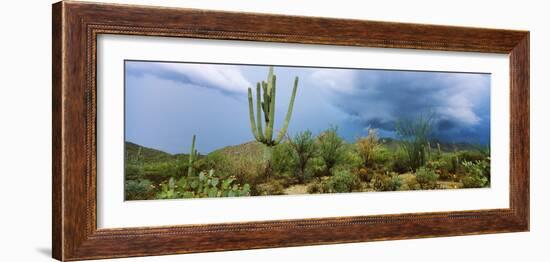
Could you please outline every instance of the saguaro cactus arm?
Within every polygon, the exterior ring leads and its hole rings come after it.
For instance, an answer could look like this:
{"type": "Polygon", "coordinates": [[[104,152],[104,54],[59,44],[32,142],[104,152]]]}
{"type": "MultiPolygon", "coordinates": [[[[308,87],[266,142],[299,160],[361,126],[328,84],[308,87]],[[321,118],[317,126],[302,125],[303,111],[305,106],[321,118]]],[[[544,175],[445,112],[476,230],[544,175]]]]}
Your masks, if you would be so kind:
{"type": "Polygon", "coordinates": [[[293,107],[297,90],[298,82],[299,81],[298,77],[296,77],[294,83],[293,91],[285,119],[284,124],[282,128],[279,132],[278,136],[275,142],[275,144],[277,144],[281,142],[284,136],[287,131],[290,120],[292,115],[293,107]]]}
{"type": "MultiPolygon", "coordinates": [[[[251,130],[256,140],[259,141],[263,140],[264,139],[260,139],[258,132],[258,131],[254,117],[253,102],[252,93],[251,88],[248,88],[248,94],[249,112],[250,124],[251,130]]],[[[257,114],[258,116],[258,123],[261,127],[260,115],[261,111],[258,110],[257,114]]],[[[259,101],[256,102],[259,103],[259,101]]]]}
{"type": "Polygon", "coordinates": [[[275,107],[276,100],[275,97],[276,93],[275,80],[276,79],[275,75],[273,75],[271,69],[269,79],[267,90],[269,93],[269,100],[268,107],[269,111],[268,118],[266,124],[266,132],[265,137],[266,141],[271,142],[272,142],[274,125],[275,107]]]}
{"type": "MultiPolygon", "coordinates": [[[[262,112],[261,92],[261,84],[257,82],[257,87],[256,89],[257,93],[256,97],[257,123],[257,128],[258,138],[255,139],[259,141],[261,142],[265,141],[264,134],[263,136],[262,120],[262,116],[261,112],[262,112]]],[[[253,111],[252,105],[248,108],[252,111],[253,111]]]]}
{"type": "Polygon", "coordinates": [[[268,122],[269,116],[269,98],[267,88],[267,82],[263,81],[262,82],[262,87],[264,103],[263,101],[262,104],[261,102],[264,115],[264,121],[267,122],[268,122]]]}

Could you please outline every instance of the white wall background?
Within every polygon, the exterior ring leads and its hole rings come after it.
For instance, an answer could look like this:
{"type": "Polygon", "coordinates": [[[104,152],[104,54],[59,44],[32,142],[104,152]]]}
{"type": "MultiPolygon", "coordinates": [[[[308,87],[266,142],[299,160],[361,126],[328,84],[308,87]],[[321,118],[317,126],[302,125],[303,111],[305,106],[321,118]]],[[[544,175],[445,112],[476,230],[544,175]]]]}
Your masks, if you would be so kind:
{"type": "MultiPolygon", "coordinates": [[[[550,28],[544,24],[548,22],[546,1],[475,1],[465,0],[457,1],[391,0],[367,2],[346,0],[330,1],[308,0],[251,1],[241,0],[224,1],[206,0],[199,1],[169,0],[157,1],[135,0],[103,0],[109,2],[163,5],[225,10],[364,19],[531,30],[531,233],[521,233],[395,241],[227,252],[127,259],[123,261],[246,261],[289,261],[295,259],[306,261],[362,260],[379,261],[396,261],[400,260],[417,261],[548,261],[547,247],[550,241],[549,178],[547,171],[550,126],[547,122],[550,105],[547,101],[550,97],[548,73],[549,68],[550,28]]],[[[0,133],[0,257],[2,261],[48,261],[51,254],[51,123],[51,1],[6,1],[0,9],[0,133]]]]}

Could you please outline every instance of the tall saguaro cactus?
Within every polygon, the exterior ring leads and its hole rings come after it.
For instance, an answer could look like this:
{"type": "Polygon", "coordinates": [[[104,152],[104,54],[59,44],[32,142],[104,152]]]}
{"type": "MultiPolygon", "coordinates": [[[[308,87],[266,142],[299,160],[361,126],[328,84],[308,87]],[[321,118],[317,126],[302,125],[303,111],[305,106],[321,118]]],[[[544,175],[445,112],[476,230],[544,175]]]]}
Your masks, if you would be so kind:
{"type": "Polygon", "coordinates": [[[188,164],[188,170],[187,174],[189,177],[194,175],[194,167],[193,167],[195,159],[197,155],[197,150],[195,149],[195,145],[196,137],[197,136],[193,135],[192,142],[191,150],[189,155],[188,164]]]}
{"type": "Polygon", "coordinates": [[[255,139],[270,148],[280,143],[282,140],[287,130],[292,114],[293,106],[297,90],[298,82],[298,77],[295,78],[291,98],[283,126],[279,131],[277,137],[273,139],[275,117],[276,85],[276,76],[273,72],[273,67],[270,66],[267,81],[258,82],[256,89],[256,115],[254,112],[252,90],[249,86],[248,91],[249,113],[251,129],[255,139]],[[265,134],[263,128],[263,127],[265,127],[265,134]]]}

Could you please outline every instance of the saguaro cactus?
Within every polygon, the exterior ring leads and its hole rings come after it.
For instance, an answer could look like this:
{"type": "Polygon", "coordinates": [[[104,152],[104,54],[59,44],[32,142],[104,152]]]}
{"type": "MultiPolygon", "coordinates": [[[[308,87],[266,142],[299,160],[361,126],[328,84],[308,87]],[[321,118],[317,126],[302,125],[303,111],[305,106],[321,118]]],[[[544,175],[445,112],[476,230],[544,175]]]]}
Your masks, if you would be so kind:
{"type": "Polygon", "coordinates": [[[197,136],[193,135],[192,142],[191,150],[189,155],[188,164],[188,170],[187,174],[189,177],[194,175],[194,167],[193,167],[195,159],[197,155],[197,150],[195,149],[195,145],[196,137],[197,136]]]}
{"type": "Polygon", "coordinates": [[[256,89],[256,114],[254,113],[252,91],[250,87],[248,89],[249,115],[250,119],[251,130],[256,140],[270,148],[280,143],[286,132],[290,121],[298,85],[298,77],[295,78],[294,85],[291,98],[283,126],[279,131],[277,137],[273,139],[275,117],[276,85],[276,76],[273,72],[273,67],[270,66],[267,81],[258,82],[256,89]],[[264,134],[263,126],[265,126],[265,132],[264,134]]]}

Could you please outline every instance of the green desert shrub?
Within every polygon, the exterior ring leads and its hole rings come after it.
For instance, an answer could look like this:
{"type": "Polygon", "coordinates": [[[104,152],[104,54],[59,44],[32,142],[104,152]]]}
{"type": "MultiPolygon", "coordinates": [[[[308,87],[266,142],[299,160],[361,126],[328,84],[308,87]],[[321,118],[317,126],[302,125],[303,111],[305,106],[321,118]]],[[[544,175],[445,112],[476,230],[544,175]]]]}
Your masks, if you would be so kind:
{"type": "Polygon", "coordinates": [[[323,191],[329,193],[338,192],[336,193],[350,192],[359,189],[360,183],[358,176],[348,171],[344,170],[338,170],[324,185],[323,191]]]}
{"type": "Polygon", "coordinates": [[[137,150],[132,150],[137,152],[131,154],[127,147],[126,149],[125,164],[125,179],[128,180],[136,180],[143,177],[144,172],[143,171],[144,160],[141,151],[142,153],[142,147],[138,147],[137,150]]]}
{"type": "Polygon", "coordinates": [[[489,170],[489,166],[487,162],[485,161],[479,161],[479,160],[474,162],[470,161],[464,161],[462,162],[462,166],[464,167],[466,174],[470,175],[485,176],[486,176],[489,170]]]}
{"type": "Polygon", "coordinates": [[[372,157],[371,161],[373,164],[375,168],[385,168],[387,172],[391,170],[391,168],[386,166],[391,163],[392,159],[392,152],[385,147],[384,146],[380,146],[376,152],[372,157]]]}
{"type": "Polygon", "coordinates": [[[372,179],[372,185],[375,191],[394,191],[398,190],[401,186],[402,182],[397,173],[380,174],[379,172],[379,174],[375,174],[372,179]]]}
{"type": "Polygon", "coordinates": [[[325,175],[330,175],[333,168],[342,161],[345,157],[345,143],[343,139],[337,134],[338,128],[333,126],[318,136],[318,147],[319,157],[323,160],[325,167],[325,175]]]}
{"type": "Polygon", "coordinates": [[[409,165],[409,161],[406,154],[403,150],[397,150],[394,154],[391,163],[390,171],[400,174],[406,173],[411,171],[411,169],[409,165]]]}
{"type": "Polygon", "coordinates": [[[479,161],[483,161],[487,159],[487,156],[482,151],[474,150],[467,150],[463,151],[459,151],[457,154],[458,159],[459,163],[461,163],[465,161],[474,162],[479,161]]]}
{"type": "Polygon", "coordinates": [[[329,177],[325,177],[314,182],[309,184],[307,188],[308,193],[340,193],[351,192],[355,191],[359,189],[361,185],[359,177],[355,174],[345,170],[337,170],[333,176],[329,177]]]}
{"type": "Polygon", "coordinates": [[[228,177],[233,175],[233,161],[230,160],[227,155],[219,151],[215,151],[197,160],[196,163],[196,168],[199,170],[212,170],[210,169],[216,170],[217,176],[222,177],[228,177]]]}
{"type": "Polygon", "coordinates": [[[187,170],[187,165],[183,161],[177,160],[168,160],[164,162],[152,162],[144,164],[142,168],[143,172],[142,177],[150,180],[154,183],[158,183],[170,179],[170,177],[180,177],[184,175],[187,170]]]}
{"type": "Polygon", "coordinates": [[[349,144],[351,145],[346,145],[344,146],[343,155],[342,159],[338,166],[340,170],[341,169],[353,170],[358,169],[362,167],[364,167],[362,158],[354,148],[354,145],[349,144]]]}
{"type": "Polygon", "coordinates": [[[293,173],[296,164],[296,160],[294,156],[294,151],[291,146],[288,142],[285,142],[273,147],[272,158],[271,160],[273,165],[273,170],[276,174],[293,173]]]}
{"type": "Polygon", "coordinates": [[[487,182],[487,178],[481,176],[473,175],[467,175],[462,178],[462,183],[464,188],[481,188],[486,186],[488,181],[487,182]]]}
{"type": "Polygon", "coordinates": [[[326,175],[326,168],[323,159],[320,157],[313,157],[308,163],[308,165],[306,169],[313,177],[321,177],[325,175],[326,175]]]}
{"type": "Polygon", "coordinates": [[[125,178],[128,180],[136,180],[142,177],[143,177],[144,172],[143,171],[142,165],[139,165],[127,163],[125,166],[125,178]]]}
{"type": "Polygon", "coordinates": [[[257,195],[263,196],[268,195],[280,195],[284,194],[284,187],[282,181],[273,179],[265,183],[259,184],[257,184],[254,188],[254,194],[257,195]]]}
{"type": "Polygon", "coordinates": [[[368,183],[369,182],[371,181],[373,176],[373,172],[368,169],[364,167],[357,169],[356,173],[360,180],[368,183]]]}
{"type": "Polygon", "coordinates": [[[321,182],[317,181],[316,182],[310,183],[307,188],[307,192],[310,194],[323,193],[323,186],[321,182]]]}
{"type": "Polygon", "coordinates": [[[355,143],[357,151],[362,160],[363,165],[366,167],[372,167],[374,164],[374,158],[381,146],[380,142],[379,142],[377,133],[375,129],[369,129],[367,137],[361,137],[357,139],[355,143]]]}
{"type": "Polygon", "coordinates": [[[317,145],[311,131],[307,130],[306,131],[298,133],[293,137],[289,138],[288,142],[290,146],[293,150],[293,155],[295,159],[294,163],[295,167],[296,174],[299,182],[302,183],[308,178],[307,168],[312,159],[315,155],[317,150],[317,145]]]}
{"type": "Polygon", "coordinates": [[[398,189],[402,191],[416,190],[420,190],[421,188],[421,186],[416,179],[416,176],[411,174],[406,174],[408,175],[402,175],[405,176],[401,178],[401,187],[398,189]]]}
{"type": "Polygon", "coordinates": [[[431,160],[426,163],[426,168],[433,170],[439,175],[439,179],[448,180],[452,179],[450,172],[452,168],[452,163],[449,162],[442,158],[441,158],[437,160],[431,160]]]}
{"type": "Polygon", "coordinates": [[[402,181],[398,174],[392,174],[391,177],[390,184],[389,188],[393,191],[397,190],[401,187],[402,183],[402,181]]]}
{"type": "Polygon", "coordinates": [[[424,167],[421,167],[417,169],[416,174],[416,179],[417,181],[420,185],[422,189],[435,189],[437,186],[437,181],[439,177],[439,175],[432,169],[424,167]]]}
{"type": "Polygon", "coordinates": [[[265,177],[261,175],[264,170],[262,164],[252,159],[243,158],[239,158],[234,160],[230,165],[228,165],[226,169],[228,173],[236,178],[238,183],[243,184],[247,183],[252,186],[261,183],[265,180],[265,177]]]}
{"type": "Polygon", "coordinates": [[[446,166],[447,168],[448,166],[449,173],[456,175],[459,174],[463,174],[464,172],[463,166],[460,163],[457,152],[452,152],[454,153],[445,153],[441,155],[440,161],[444,161],[446,166]]]}
{"type": "Polygon", "coordinates": [[[487,186],[489,182],[489,180],[486,174],[489,167],[487,162],[483,161],[479,161],[473,162],[469,161],[465,161],[461,163],[465,170],[466,174],[462,179],[463,187],[468,188],[479,188],[487,186]]]}
{"type": "Polygon", "coordinates": [[[125,200],[144,200],[153,198],[155,194],[154,189],[152,184],[149,180],[144,179],[140,180],[127,180],[125,183],[125,200]]]}

